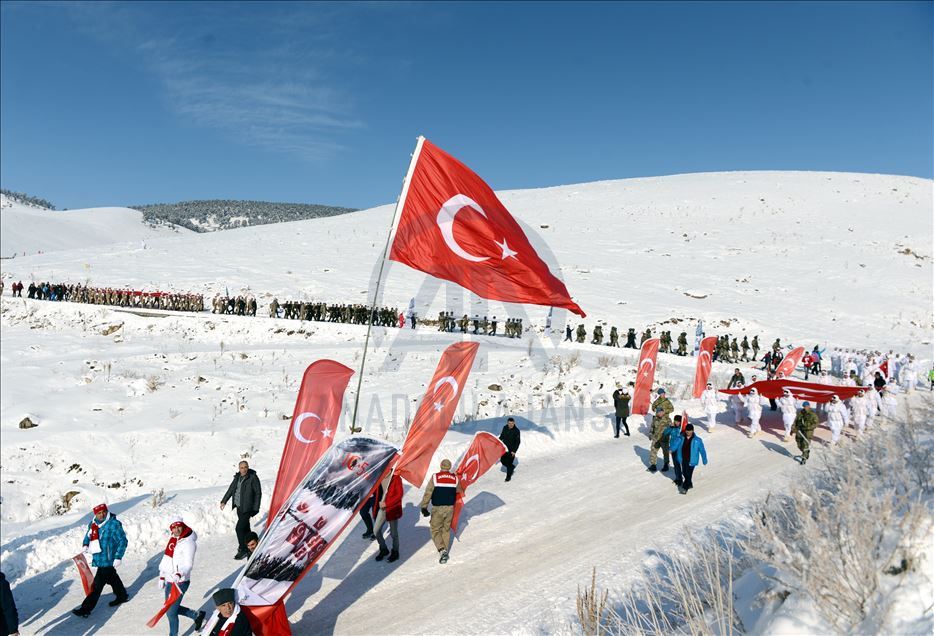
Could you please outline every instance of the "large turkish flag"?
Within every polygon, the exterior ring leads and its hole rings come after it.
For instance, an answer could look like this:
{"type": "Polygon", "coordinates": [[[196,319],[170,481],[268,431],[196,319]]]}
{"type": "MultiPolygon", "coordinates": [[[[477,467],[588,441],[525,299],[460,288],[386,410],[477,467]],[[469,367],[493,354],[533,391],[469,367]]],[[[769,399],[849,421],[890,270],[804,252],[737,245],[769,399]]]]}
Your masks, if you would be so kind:
{"type": "Polygon", "coordinates": [[[784,374],[785,377],[790,377],[805,355],[805,349],[802,347],[798,347],[789,352],[782,360],[776,369],[774,374],[777,379],[780,374],[784,374]]]}
{"type": "Polygon", "coordinates": [[[459,483],[463,488],[463,492],[457,494],[450,528],[456,533],[459,517],[464,504],[464,495],[467,488],[476,481],[495,464],[499,462],[508,449],[496,436],[488,432],[482,431],[476,433],[470,445],[455,470],[459,483]]]}
{"type": "Polygon", "coordinates": [[[693,387],[693,398],[699,398],[705,389],[712,369],[712,354],[717,341],[717,336],[710,336],[702,339],[698,350],[694,382],[693,387]]]}
{"type": "Polygon", "coordinates": [[[466,166],[425,139],[420,137],[408,178],[400,199],[401,212],[394,232],[389,258],[436,277],[456,283],[485,298],[500,301],[562,307],[584,317],[584,311],[571,299],[563,282],[554,276],[529,242],[520,226],[488,185],[466,166]]]}
{"type": "Polygon", "coordinates": [[[304,373],[281,459],[266,524],[270,525],[283,503],[289,499],[299,482],[332,444],[338,426],[343,403],[343,395],[354,371],[335,361],[323,359],[310,364],[304,373]]]}

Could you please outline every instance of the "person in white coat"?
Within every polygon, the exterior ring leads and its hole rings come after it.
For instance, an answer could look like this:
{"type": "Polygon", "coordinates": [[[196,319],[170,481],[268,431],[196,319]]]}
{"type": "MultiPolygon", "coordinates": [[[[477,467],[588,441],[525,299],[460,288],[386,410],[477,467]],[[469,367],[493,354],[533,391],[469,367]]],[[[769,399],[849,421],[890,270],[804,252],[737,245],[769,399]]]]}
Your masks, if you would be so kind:
{"type": "Polygon", "coordinates": [[[720,402],[718,398],[717,391],[709,381],[700,398],[702,407],[707,418],[707,428],[708,432],[712,432],[715,428],[716,424],[716,415],[719,409],[720,402]]]}
{"type": "Polygon", "coordinates": [[[891,420],[895,418],[897,404],[896,397],[893,391],[887,387],[885,387],[879,392],[879,396],[881,404],[881,415],[891,420]]]}
{"type": "Polygon", "coordinates": [[[918,366],[912,355],[909,355],[906,362],[903,363],[902,372],[903,383],[907,393],[912,393],[916,388],[918,377],[918,366]]]}
{"type": "Polygon", "coordinates": [[[159,565],[159,585],[164,591],[165,599],[169,598],[174,584],[182,592],[166,613],[169,625],[169,636],[177,636],[179,631],[179,614],[194,620],[196,632],[200,630],[205,617],[205,611],[197,612],[181,605],[183,597],[189,586],[197,548],[197,535],[178,517],[172,519],[169,529],[171,535],[159,565]]]}
{"type": "Polygon", "coordinates": [[[792,428],[797,412],[797,402],[795,398],[791,393],[789,389],[783,389],[783,395],[777,400],[780,411],[782,415],[782,419],[784,428],[784,441],[788,442],[792,440],[791,433],[792,428]]]}
{"type": "Polygon", "coordinates": [[[858,390],[857,395],[850,399],[850,406],[852,413],[853,422],[859,436],[864,433],[871,408],[870,399],[865,394],[865,390],[858,390]]]}
{"type": "Polygon", "coordinates": [[[882,407],[881,398],[878,391],[874,387],[870,385],[867,389],[866,397],[868,406],[867,413],[867,419],[866,424],[868,429],[872,428],[876,416],[880,416],[882,407]]]}
{"type": "Polygon", "coordinates": [[[832,434],[831,441],[831,446],[836,445],[840,438],[843,428],[849,421],[849,413],[846,407],[837,395],[833,394],[830,401],[826,406],[825,410],[827,414],[827,422],[832,434]]]}
{"type": "Polygon", "coordinates": [[[756,388],[752,388],[747,395],[742,396],[742,400],[746,407],[747,415],[750,420],[749,437],[751,438],[759,434],[760,430],[760,421],[762,413],[762,406],[767,403],[759,394],[756,388]]]}

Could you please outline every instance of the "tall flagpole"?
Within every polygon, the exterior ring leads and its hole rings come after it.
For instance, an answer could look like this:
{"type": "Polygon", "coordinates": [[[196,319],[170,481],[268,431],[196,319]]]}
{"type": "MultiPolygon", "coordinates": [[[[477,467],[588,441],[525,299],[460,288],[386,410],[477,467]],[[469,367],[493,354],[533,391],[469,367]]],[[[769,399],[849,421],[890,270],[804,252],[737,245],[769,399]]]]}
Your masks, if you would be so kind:
{"type": "Polygon", "coordinates": [[[372,324],[385,264],[390,246],[394,237],[398,224],[400,211],[404,206],[412,176],[425,139],[423,136],[418,136],[416,147],[411,159],[394,212],[381,260],[373,298],[368,316],[366,336],[360,368],[358,375],[358,380],[350,429],[351,433],[361,432],[362,428],[356,428],[357,416],[365,364],[372,324]]]}

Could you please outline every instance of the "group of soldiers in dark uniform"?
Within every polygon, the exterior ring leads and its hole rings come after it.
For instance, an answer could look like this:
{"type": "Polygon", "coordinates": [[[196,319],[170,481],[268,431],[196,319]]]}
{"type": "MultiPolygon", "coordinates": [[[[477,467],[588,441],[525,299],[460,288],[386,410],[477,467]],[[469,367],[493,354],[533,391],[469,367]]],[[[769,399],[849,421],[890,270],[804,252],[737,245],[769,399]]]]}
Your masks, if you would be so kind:
{"type": "Polygon", "coordinates": [[[197,294],[158,292],[147,292],[135,290],[90,287],[79,284],[53,284],[44,282],[37,284],[32,282],[27,289],[27,297],[31,299],[72,302],[89,304],[176,311],[202,311],[204,307],[203,295],[197,294]]]}
{"type": "Polygon", "coordinates": [[[223,296],[217,294],[212,301],[212,313],[219,314],[246,316],[255,316],[257,311],[257,302],[252,295],[245,296],[239,295],[235,297],[223,296]]]}
{"type": "MultiPolygon", "coordinates": [[[[311,321],[366,325],[369,307],[362,304],[329,304],[324,302],[286,301],[280,304],[275,297],[269,306],[269,317],[311,321]]],[[[400,311],[394,308],[381,307],[373,309],[373,326],[400,327],[400,311]]]]}
{"type": "MultiPolygon", "coordinates": [[[[741,342],[735,337],[725,335],[719,337],[713,353],[713,360],[734,363],[742,361],[754,361],[758,359],[759,345],[758,336],[753,336],[751,343],[747,336],[743,336],[741,342]]],[[[671,353],[682,356],[690,355],[694,348],[689,349],[687,332],[682,331],[677,338],[676,347],[673,348],[673,340],[671,331],[661,331],[658,336],[660,353],[671,353]]],[[[623,348],[640,349],[645,342],[653,337],[651,328],[647,328],[641,335],[638,345],[636,343],[637,334],[635,328],[629,328],[623,348]]],[[[587,342],[587,331],[584,325],[580,323],[574,331],[570,325],[566,326],[565,341],[587,342]]],[[[590,343],[600,345],[604,344],[603,326],[596,325],[590,343]]],[[[612,326],[606,346],[619,347],[619,333],[617,327],[612,326]]],[[[772,349],[780,355],[781,344],[777,339],[772,349]]]]}
{"type": "MultiPolygon", "coordinates": [[[[454,332],[458,330],[465,335],[472,326],[472,334],[496,336],[499,323],[494,315],[491,320],[486,316],[475,315],[471,320],[466,313],[459,319],[455,317],[454,312],[441,311],[438,318],[438,330],[444,332],[454,332]]],[[[522,318],[508,318],[503,325],[503,335],[510,338],[520,338],[523,332],[522,318]]]]}

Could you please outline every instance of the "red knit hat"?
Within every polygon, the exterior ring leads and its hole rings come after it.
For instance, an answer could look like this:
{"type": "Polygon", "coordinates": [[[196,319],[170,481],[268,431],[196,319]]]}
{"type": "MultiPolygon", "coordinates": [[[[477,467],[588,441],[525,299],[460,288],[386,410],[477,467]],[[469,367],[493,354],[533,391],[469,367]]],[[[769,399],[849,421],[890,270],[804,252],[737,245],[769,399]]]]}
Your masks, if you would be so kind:
{"type": "Polygon", "coordinates": [[[93,510],[94,514],[98,514],[107,512],[108,508],[106,504],[102,503],[93,508],[93,510]]]}

